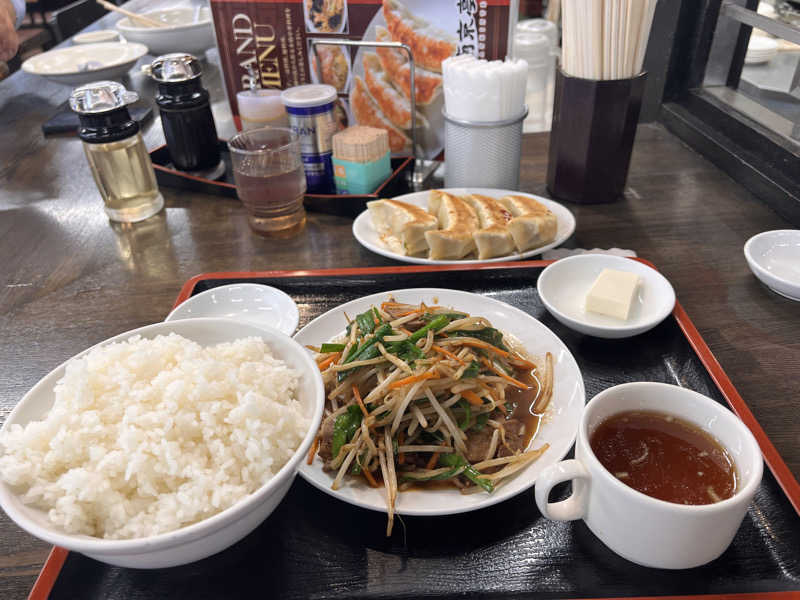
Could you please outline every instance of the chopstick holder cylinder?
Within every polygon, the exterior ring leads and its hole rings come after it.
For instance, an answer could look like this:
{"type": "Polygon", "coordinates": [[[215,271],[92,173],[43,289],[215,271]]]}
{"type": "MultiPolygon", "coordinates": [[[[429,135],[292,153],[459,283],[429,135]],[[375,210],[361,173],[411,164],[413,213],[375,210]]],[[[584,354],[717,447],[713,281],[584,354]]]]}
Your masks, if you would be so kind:
{"type": "Polygon", "coordinates": [[[523,120],[528,116],[528,109],[525,105],[522,115],[502,121],[487,122],[456,119],[450,116],[443,110],[445,122],[445,187],[478,187],[508,189],[518,189],[519,179],[523,120]]]}
{"type": "Polygon", "coordinates": [[[626,181],[647,75],[646,71],[633,78],[606,80],[594,80],[568,76],[559,68],[556,77],[554,105],[548,160],[547,187],[552,197],[577,203],[605,203],[615,201],[622,195],[626,181]]]}

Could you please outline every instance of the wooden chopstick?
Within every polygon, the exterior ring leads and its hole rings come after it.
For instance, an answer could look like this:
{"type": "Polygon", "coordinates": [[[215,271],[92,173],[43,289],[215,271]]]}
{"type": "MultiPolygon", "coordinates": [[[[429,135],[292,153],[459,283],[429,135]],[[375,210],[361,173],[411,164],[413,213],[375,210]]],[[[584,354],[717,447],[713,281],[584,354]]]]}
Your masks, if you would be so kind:
{"type": "Polygon", "coordinates": [[[123,14],[131,19],[152,27],[163,27],[164,23],[161,22],[117,6],[105,0],[96,0],[97,3],[108,10],[117,12],[123,14]]]}

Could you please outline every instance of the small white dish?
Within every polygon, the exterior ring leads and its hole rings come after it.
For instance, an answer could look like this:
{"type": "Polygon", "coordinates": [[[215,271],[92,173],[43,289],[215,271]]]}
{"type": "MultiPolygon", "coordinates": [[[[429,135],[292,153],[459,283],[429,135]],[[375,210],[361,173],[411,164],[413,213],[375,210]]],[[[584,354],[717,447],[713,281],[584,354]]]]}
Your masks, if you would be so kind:
{"type": "Polygon", "coordinates": [[[122,40],[119,32],[112,30],[97,30],[77,34],[72,37],[72,42],[77,45],[84,44],[110,42],[118,42],[122,40]]]}
{"type": "Polygon", "coordinates": [[[800,230],[777,230],[764,232],[750,238],[744,246],[744,254],[750,269],[757,278],[773,291],[791,300],[800,301],[800,230]]]}
{"type": "Polygon", "coordinates": [[[203,7],[198,10],[192,7],[178,7],[147,12],[142,15],[163,23],[161,28],[144,26],[125,17],[116,23],[116,28],[130,41],[145,44],[150,49],[150,53],[154,56],[175,52],[186,52],[203,59],[205,50],[216,45],[209,7],[203,7]]]}
{"type": "MultiPolygon", "coordinates": [[[[273,354],[301,373],[297,396],[310,420],[309,427],[301,443],[287,463],[270,479],[256,490],[221,512],[198,522],[172,531],[148,537],[116,540],[67,533],[52,524],[44,511],[25,504],[9,485],[0,480],[0,506],[13,521],[30,534],[51,544],[82,553],[104,563],[131,568],[164,568],[188,563],[216,554],[250,533],[271,514],[287,493],[319,427],[324,406],[324,386],[316,364],[307,350],[282,333],[268,327],[221,319],[193,319],[166,323],[156,323],[117,335],[93,347],[122,341],[136,335],[146,338],[175,333],[203,345],[225,343],[252,336],[261,337],[267,342],[273,354]]],[[[0,429],[4,431],[16,424],[22,425],[42,417],[53,405],[53,391],[57,381],[64,376],[68,360],[57,367],[37,383],[18,403],[0,429]]],[[[72,358],[83,357],[87,350],[72,358]]]]}
{"type": "MultiPolygon", "coordinates": [[[[446,192],[456,195],[480,194],[494,198],[510,195],[529,196],[545,206],[556,216],[557,222],[556,238],[548,244],[519,253],[515,252],[509,255],[480,260],[474,256],[456,260],[435,260],[420,256],[401,255],[389,249],[381,239],[374,227],[368,210],[363,211],[354,221],[352,230],[355,238],[363,246],[374,253],[406,263],[431,265],[446,264],[482,264],[526,259],[558,246],[568,239],[575,229],[576,223],[574,215],[564,206],[552,200],[538,196],[517,191],[488,188],[441,188],[446,192]]],[[[430,191],[423,191],[397,196],[394,199],[427,209],[430,191]]]]}
{"type": "Polygon", "coordinates": [[[640,334],[656,326],[672,312],[676,299],[674,290],[668,280],[655,270],[637,261],[622,257],[594,254],[588,254],[564,258],[548,266],[539,276],[537,289],[544,305],[554,318],[571,329],[590,336],[611,339],[630,337],[640,334]],[[585,298],[591,286],[601,271],[606,268],[635,273],[640,277],[640,283],[632,305],[629,317],[626,321],[585,311],[585,298]]]}
{"type": "Polygon", "coordinates": [[[147,46],[137,43],[104,42],[100,43],[81,44],[68,47],[54,49],[31,57],[22,64],[22,68],[25,72],[41,76],[59,83],[74,86],[100,80],[118,80],[130,70],[136,61],[148,52],[147,46]]]}
{"type": "Polygon", "coordinates": [[[219,286],[200,293],[187,299],[171,311],[164,321],[167,322],[184,319],[206,317],[227,318],[259,325],[267,325],[291,336],[299,324],[299,313],[295,301],[282,291],[266,285],[246,283],[219,286]]]}

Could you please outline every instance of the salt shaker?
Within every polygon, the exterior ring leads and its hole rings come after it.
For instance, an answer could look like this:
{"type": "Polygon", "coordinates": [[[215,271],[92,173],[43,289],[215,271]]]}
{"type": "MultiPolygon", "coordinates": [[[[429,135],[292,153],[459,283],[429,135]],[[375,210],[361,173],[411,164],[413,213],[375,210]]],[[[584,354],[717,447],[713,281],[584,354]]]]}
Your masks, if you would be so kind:
{"type": "Polygon", "coordinates": [[[201,80],[202,71],[199,60],[190,54],[182,53],[161,55],[143,70],[158,83],[158,92],[155,99],[158,105],[165,137],[172,161],[177,169],[208,179],[216,179],[224,173],[224,164],[221,160],[219,142],[211,110],[208,91],[203,88],[201,80]]]}
{"type": "Polygon", "coordinates": [[[159,212],[164,207],[164,200],[158,189],[151,161],[141,135],[139,123],[131,118],[127,105],[138,100],[138,95],[115,81],[99,81],[76,88],[72,93],[69,101],[71,109],[78,114],[80,125],[78,134],[83,143],[85,153],[97,186],[105,203],[105,212],[112,221],[135,222],[143,220],[159,212]]]}

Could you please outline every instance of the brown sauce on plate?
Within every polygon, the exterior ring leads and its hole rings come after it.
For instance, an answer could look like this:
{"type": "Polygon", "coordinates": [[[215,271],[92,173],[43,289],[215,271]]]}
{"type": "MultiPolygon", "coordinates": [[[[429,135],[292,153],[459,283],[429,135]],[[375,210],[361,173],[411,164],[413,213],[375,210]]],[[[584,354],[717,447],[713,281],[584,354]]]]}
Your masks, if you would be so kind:
{"type": "Polygon", "coordinates": [[[507,404],[513,407],[507,418],[521,421],[525,426],[525,439],[523,449],[527,447],[538,432],[542,415],[536,411],[536,404],[541,394],[541,383],[534,372],[519,370],[514,373],[514,378],[528,386],[526,390],[512,386],[507,386],[505,394],[507,404]]]}
{"type": "Polygon", "coordinates": [[[735,465],[727,451],[711,436],[694,425],[664,413],[639,411],[628,411],[613,416],[601,423],[591,436],[590,445],[595,455],[607,470],[625,484],[651,497],[679,504],[697,505],[710,504],[731,497],[737,490],[737,474],[735,465]]]}

